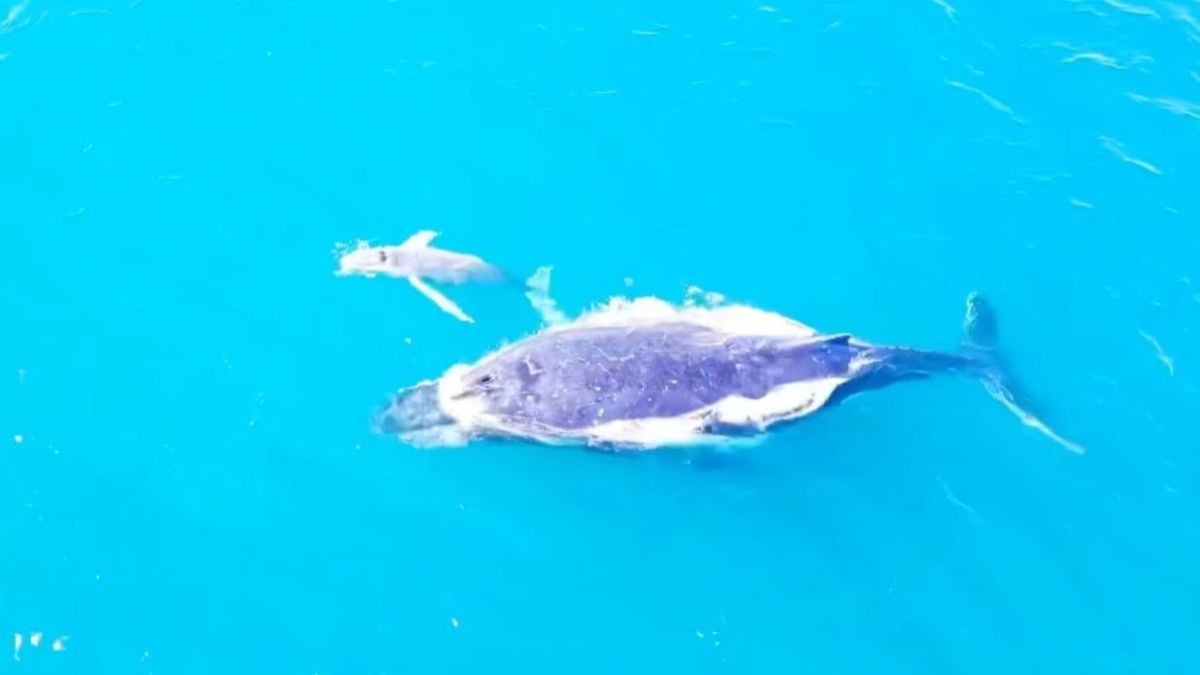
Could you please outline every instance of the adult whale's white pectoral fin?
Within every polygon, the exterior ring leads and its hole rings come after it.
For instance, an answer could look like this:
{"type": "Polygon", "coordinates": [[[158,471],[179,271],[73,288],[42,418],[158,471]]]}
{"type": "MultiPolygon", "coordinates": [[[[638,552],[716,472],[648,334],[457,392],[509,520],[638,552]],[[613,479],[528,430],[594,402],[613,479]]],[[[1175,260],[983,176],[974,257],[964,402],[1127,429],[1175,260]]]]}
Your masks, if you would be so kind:
{"type": "Polygon", "coordinates": [[[444,311],[467,323],[474,323],[474,320],[453,302],[440,292],[427,284],[417,276],[411,275],[406,278],[414,288],[432,301],[440,308],[444,311]]]}
{"type": "Polygon", "coordinates": [[[426,248],[438,234],[436,231],[428,230],[424,230],[418,232],[407,239],[398,246],[403,248],[426,248]]]}
{"type": "Polygon", "coordinates": [[[1024,424],[1042,433],[1050,439],[1067,450],[1078,455],[1086,455],[1086,450],[1083,446],[1060,435],[1046,423],[1029,411],[1021,407],[1010,392],[1006,389],[1002,381],[993,376],[984,380],[984,386],[987,392],[996,400],[1000,402],[1024,424]]]}

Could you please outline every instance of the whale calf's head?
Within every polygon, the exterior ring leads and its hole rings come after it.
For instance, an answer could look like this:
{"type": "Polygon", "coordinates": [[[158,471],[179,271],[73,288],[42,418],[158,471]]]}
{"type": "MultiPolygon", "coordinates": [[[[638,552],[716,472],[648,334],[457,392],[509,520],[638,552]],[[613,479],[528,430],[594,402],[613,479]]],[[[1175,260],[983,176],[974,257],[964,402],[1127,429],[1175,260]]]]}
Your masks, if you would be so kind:
{"type": "Polygon", "coordinates": [[[347,276],[353,274],[371,275],[388,273],[394,271],[397,261],[392,247],[372,247],[361,241],[357,247],[346,252],[339,258],[337,276],[347,276]]]}

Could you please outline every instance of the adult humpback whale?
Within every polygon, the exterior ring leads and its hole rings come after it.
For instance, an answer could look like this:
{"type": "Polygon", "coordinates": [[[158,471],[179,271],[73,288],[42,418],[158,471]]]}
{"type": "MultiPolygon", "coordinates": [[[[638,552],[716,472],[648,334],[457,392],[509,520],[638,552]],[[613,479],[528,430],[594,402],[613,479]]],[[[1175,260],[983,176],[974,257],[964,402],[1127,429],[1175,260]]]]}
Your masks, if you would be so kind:
{"type": "Polygon", "coordinates": [[[941,373],[957,373],[979,378],[989,392],[1023,420],[1075,453],[1084,449],[1056,434],[1034,414],[1030,402],[1010,374],[996,346],[996,321],[991,307],[979,293],[968,296],[960,351],[952,353],[871,344],[847,334],[823,334],[785,317],[745,306],[676,307],[657,299],[620,300],[569,323],[559,323],[482,358],[477,364],[453,366],[441,377],[398,391],[377,415],[377,429],[422,446],[459,445],[473,438],[498,437],[523,438],[551,444],[573,443],[610,449],[649,449],[671,445],[713,443],[762,433],[778,423],[796,420],[857,393],[941,373]]]}

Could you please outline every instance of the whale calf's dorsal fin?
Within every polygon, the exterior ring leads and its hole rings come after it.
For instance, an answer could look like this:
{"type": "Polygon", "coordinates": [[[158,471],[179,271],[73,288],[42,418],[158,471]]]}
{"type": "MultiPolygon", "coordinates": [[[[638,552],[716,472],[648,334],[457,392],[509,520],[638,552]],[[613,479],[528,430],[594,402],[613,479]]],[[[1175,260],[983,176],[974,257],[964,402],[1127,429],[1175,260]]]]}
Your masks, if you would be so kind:
{"type": "Polygon", "coordinates": [[[428,230],[424,230],[416,233],[407,239],[398,246],[401,248],[427,248],[434,238],[438,236],[437,231],[428,230]]]}

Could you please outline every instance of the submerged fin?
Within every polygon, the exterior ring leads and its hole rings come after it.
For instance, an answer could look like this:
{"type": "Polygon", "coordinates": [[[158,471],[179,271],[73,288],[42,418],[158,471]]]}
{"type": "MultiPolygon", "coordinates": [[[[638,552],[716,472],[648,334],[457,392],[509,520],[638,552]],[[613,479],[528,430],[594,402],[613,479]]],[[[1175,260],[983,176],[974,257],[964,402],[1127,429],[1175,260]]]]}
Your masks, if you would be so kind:
{"type": "Polygon", "coordinates": [[[474,320],[453,302],[444,295],[424,282],[419,277],[410,275],[406,278],[412,286],[432,301],[440,308],[444,311],[467,323],[474,323],[474,320]]]}
{"type": "Polygon", "coordinates": [[[438,382],[427,381],[399,391],[389,397],[386,404],[376,411],[373,427],[376,433],[397,436],[414,447],[447,447],[466,444],[469,435],[457,426],[454,420],[441,409],[438,399],[438,382]]]}
{"type": "Polygon", "coordinates": [[[1042,420],[1031,397],[1026,393],[1007,366],[998,347],[998,329],[994,310],[985,297],[973,291],[966,299],[966,314],[964,320],[962,350],[978,364],[981,382],[988,393],[1012,412],[1025,424],[1041,432],[1066,449],[1077,454],[1084,454],[1086,450],[1082,446],[1061,436],[1042,420]]]}

